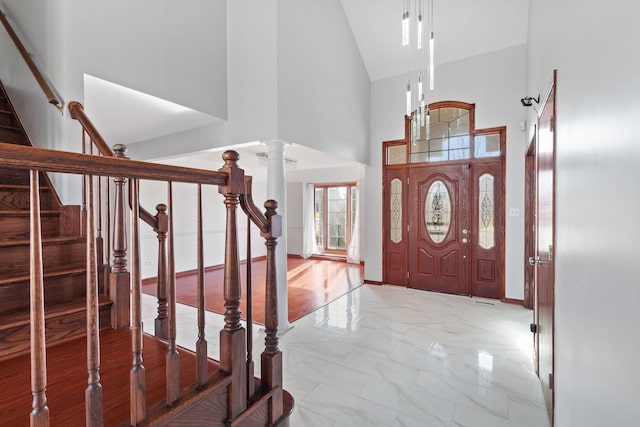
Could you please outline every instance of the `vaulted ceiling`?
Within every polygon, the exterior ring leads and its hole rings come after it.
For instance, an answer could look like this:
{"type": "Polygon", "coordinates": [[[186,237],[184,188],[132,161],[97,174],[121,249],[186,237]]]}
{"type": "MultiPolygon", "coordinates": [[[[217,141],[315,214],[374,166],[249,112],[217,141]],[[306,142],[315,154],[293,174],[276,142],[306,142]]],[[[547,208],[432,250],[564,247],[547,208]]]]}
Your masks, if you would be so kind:
{"type": "MultiPolygon", "coordinates": [[[[435,64],[445,63],[525,43],[527,42],[529,0],[433,0],[433,20],[435,44],[435,64]]],[[[408,72],[408,47],[401,47],[401,22],[404,0],[341,0],[344,9],[370,78],[374,81],[408,72]]],[[[416,0],[411,0],[411,14],[414,11],[416,0]]],[[[430,0],[424,0],[425,4],[430,0]]]]}
{"type": "MultiPolygon", "coordinates": [[[[527,39],[529,0],[433,0],[433,19],[435,38],[435,61],[437,65],[525,43],[527,39]]],[[[115,129],[112,134],[104,135],[110,141],[130,143],[215,123],[221,120],[205,114],[89,76],[85,76],[85,96],[93,117],[100,129],[115,129]]],[[[408,47],[401,47],[401,17],[405,0],[341,0],[347,18],[371,81],[408,73],[409,59],[408,47]]],[[[318,152],[300,146],[293,150],[299,168],[316,167],[329,167],[339,165],[342,161],[329,156],[319,157],[318,152]]],[[[258,146],[244,149],[249,157],[255,156],[255,151],[267,151],[258,146]]],[[[410,0],[413,12],[418,0],[410,0]]]]}

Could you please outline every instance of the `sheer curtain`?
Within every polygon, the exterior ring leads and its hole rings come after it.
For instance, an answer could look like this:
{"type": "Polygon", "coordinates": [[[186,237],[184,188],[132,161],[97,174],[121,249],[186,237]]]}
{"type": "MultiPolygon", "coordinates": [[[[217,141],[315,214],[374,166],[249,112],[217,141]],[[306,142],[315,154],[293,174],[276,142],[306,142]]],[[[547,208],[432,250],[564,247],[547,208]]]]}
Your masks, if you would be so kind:
{"type": "Polygon", "coordinates": [[[317,252],[317,247],[315,237],[314,202],[315,186],[311,183],[303,183],[303,237],[302,258],[308,258],[313,254],[317,252]]]}
{"type": "Polygon", "coordinates": [[[347,253],[347,262],[359,264],[361,259],[360,242],[360,186],[358,181],[355,188],[356,195],[355,212],[350,242],[347,253]]]}

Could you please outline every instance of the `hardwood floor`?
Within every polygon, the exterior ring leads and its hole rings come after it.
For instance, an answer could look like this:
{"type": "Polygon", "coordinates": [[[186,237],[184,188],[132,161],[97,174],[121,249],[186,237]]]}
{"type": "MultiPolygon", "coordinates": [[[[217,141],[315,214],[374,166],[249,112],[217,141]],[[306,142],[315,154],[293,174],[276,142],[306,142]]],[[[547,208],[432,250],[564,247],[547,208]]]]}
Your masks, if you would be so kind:
{"type": "MultiPolygon", "coordinates": [[[[317,309],[331,302],[363,284],[364,270],[362,265],[323,259],[304,259],[290,255],[288,259],[288,295],[289,321],[292,322],[317,309]]],[[[223,284],[223,267],[210,268],[205,274],[206,298],[206,309],[218,313],[224,313],[223,284]]],[[[253,317],[255,322],[264,324],[264,316],[265,260],[259,260],[252,263],[253,290],[252,294],[254,305],[253,317]]],[[[195,272],[189,274],[180,274],[177,278],[176,289],[178,302],[193,306],[197,306],[197,276],[195,272]]],[[[143,280],[143,292],[152,295],[157,295],[157,284],[155,278],[143,280]]],[[[246,269],[243,264],[242,271],[242,297],[241,310],[245,312],[246,302],[246,269]]]]}
{"type": "MultiPolygon", "coordinates": [[[[47,348],[47,368],[48,380],[47,395],[50,414],[50,422],[52,426],[80,426],[85,424],[84,394],[87,382],[86,357],[86,340],[81,338],[47,348]]],[[[103,388],[104,426],[118,426],[129,419],[129,373],[131,366],[131,352],[126,350],[131,344],[130,329],[110,330],[101,331],[101,383],[103,388]]],[[[30,372],[30,361],[29,354],[3,362],[0,367],[0,426],[29,426],[29,416],[31,409],[30,372]]],[[[148,411],[163,401],[165,396],[165,360],[167,347],[165,343],[145,334],[143,358],[146,375],[146,403],[148,411]]],[[[195,382],[195,355],[190,351],[180,348],[181,389],[185,389],[195,382]]],[[[210,359],[209,366],[210,375],[218,371],[218,364],[210,359]]]]}

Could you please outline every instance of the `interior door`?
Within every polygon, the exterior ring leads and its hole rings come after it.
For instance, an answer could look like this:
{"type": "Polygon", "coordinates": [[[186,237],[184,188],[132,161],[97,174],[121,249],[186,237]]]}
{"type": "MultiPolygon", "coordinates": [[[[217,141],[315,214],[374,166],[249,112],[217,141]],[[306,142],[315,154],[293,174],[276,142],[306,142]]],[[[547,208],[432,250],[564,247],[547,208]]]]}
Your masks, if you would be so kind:
{"type": "Polygon", "coordinates": [[[409,287],[425,290],[465,295],[470,295],[469,280],[469,186],[469,164],[454,164],[444,166],[412,168],[409,173],[409,233],[408,241],[409,263],[409,287]]]}
{"type": "Polygon", "coordinates": [[[539,377],[541,381],[546,404],[551,420],[553,420],[553,408],[554,404],[553,389],[554,357],[553,353],[554,325],[554,284],[555,274],[554,247],[555,173],[555,74],[554,85],[540,115],[538,123],[537,170],[537,233],[536,256],[532,261],[537,266],[536,279],[537,304],[536,313],[538,320],[537,328],[539,377]]]}

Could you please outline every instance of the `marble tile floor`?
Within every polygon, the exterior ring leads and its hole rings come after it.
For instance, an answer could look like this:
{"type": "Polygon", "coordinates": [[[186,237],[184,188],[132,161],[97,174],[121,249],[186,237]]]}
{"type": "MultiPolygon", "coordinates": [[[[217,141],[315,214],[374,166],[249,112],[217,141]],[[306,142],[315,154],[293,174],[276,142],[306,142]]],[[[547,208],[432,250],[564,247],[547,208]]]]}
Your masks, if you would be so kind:
{"type": "MultiPolygon", "coordinates": [[[[532,337],[529,331],[532,312],[521,307],[503,303],[420,291],[393,286],[365,285],[295,322],[294,327],[280,337],[280,346],[284,356],[284,387],[293,394],[297,404],[291,419],[291,427],[341,427],[370,426],[391,427],[467,426],[488,427],[514,426],[543,427],[549,424],[539,381],[534,372],[532,360],[532,337]]],[[[178,345],[193,349],[197,336],[196,309],[178,304],[178,345]]],[[[218,333],[223,325],[222,316],[208,311],[206,332],[210,357],[218,359],[218,333]]],[[[156,298],[143,294],[143,315],[146,332],[153,332],[156,298]]],[[[258,360],[264,345],[264,333],[255,324],[254,359],[258,360]]]]}

